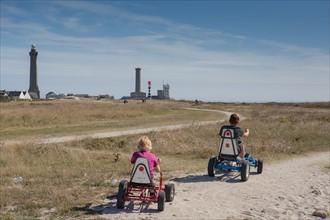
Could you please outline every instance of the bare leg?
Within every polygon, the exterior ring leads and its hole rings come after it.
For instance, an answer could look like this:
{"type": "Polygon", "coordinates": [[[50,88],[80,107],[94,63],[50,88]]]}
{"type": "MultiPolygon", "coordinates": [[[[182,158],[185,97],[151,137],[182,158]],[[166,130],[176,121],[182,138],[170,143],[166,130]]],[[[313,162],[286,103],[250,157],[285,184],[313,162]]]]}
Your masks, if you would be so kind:
{"type": "Polygon", "coordinates": [[[241,149],[240,155],[241,159],[244,159],[245,153],[245,148],[242,144],[241,149]]]}

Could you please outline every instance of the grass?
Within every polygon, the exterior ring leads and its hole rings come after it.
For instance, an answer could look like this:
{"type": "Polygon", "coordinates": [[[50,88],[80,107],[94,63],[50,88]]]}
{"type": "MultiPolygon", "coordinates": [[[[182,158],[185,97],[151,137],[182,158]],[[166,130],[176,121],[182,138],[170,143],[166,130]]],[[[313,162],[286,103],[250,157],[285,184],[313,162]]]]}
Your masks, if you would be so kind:
{"type": "Polygon", "coordinates": [[[74,100],[55,100],[51,101],[29,102],[17,102],[1,103],[0,119],[1,123],[0,130],[2,139],[15,139],[19,137],[22,139],[27,138],[45,136],[49,135],[53,136],[57,135],[76,134],[86,132],[106,131],[138,127],[145,127],[185,123],[194,121],[209,120],[217,120],[220,114],[212,112],[199,112],[183,109],[188,104],[173,104],[173,102],[163,102],[151,101],[144,103],[137,101],[131,101],[127,104],[118,101],[74,100]]]}
{"type": "MultiPolygon", "coordinates": [[[[51,219],[81,218],[86,215],[98,214],[89,209],[90,204],[103,204],[107,197],[116,194],[118,182],[129,177],[132,166],[129,162],[132,152],[136,151],[136,145],[141,134],[111,138],[87,139],[64,143],[47,145],[30,142],[0,147],[0,215],[5,219],[35,219],[46,216],[51,219]],[[14,177],[23,177],[18,183],[13,183],[14,177]]],[[[113,120],[120,119],[123,124],[130,127],[131,119],[142,118],[133,122],[134,126],[142,126],[143,119],[148,122],[145,126],[150,125],[190,122],[200,120],[222,119],[222,115],[216,113],[204,114],[200,111],[192,111],[180,110],[184,107],[205,108],[236,112],[248,117],[239,124],[243,128],[248,127],[250,131],[250,137],[244,139],[244,143],[255,158],[263,158],[266,166],[272,161],[316,151],[329,151],[330,139],[329,135],[330,123],[329,107],[328,103],[284,104],[269,103],[265,104],[235,103],[200,103],[196,105],[192,102],[184,102],[148,103],[144,105],[137,103],[124,106],[120,102],[106,103],[74,102],[69,102],[6,103],[6,113],[1,110],[1,129],[12,132],[22,129],[23,122],[18,122],[22,114],[27,118],[40,118],[26,120],[26,128],[44,129],[45,122],[35,125],[34,121],[43,121],[47,119],[45,112],[49,111],[58,118],[49,124],[56,124],[61,129],[66,127],[65,121],[69,119],[68,113],[72,118],[70,123],[78,125],[83,118],[88,117],[84,122],[87,128],[93,130],[95,123],[92,118],[99,122],[107,108],[115,113],[107,113],[108,117],[118,114],[113,120]],[[71,114],[72,108],[69,103],[79,109],[75,114],[71,114]],[[30,111],[18,110],[16,106],[25,107],[30,111]],[[12,116],[12,112],[17,112],[20,116],[12,116]]],[[[161,167],[165,178],[169,179],[181,175],[198,172],[206,172],[207,163],[210,156],[216,154],[219,139],[218,132],[220,127],[226,123],[217,123],[201,126],[196,124],[189,127],[170,131],[152,132],[147,133],[154,145],[153,153],[162,159],[161,167]]],[[[80,131],[73,129],[73,134],[80,131]]],[[[102,128],[96,125],[96,130],[102,128]]],[[[28,136],[30,132],[22,133],[28,136]]],[[[110,119],[105,120],[110,123],[110,119]]]]}

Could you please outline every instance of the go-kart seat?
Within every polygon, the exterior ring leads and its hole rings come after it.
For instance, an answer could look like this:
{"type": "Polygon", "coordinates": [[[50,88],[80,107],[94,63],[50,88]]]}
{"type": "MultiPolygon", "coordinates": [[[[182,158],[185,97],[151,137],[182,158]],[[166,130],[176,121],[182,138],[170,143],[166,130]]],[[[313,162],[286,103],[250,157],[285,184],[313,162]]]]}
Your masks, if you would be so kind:
{"type": "Polygon", "coordinates": [[[221,135],[219,150],[219,159],[222,160],[236,161],[239,154],[238,147],[238,139],[234,137],[234,129],[229,126],[223,126],[220,131],[220,137],[221,135]]]}
{"type": "Polygon", "coordinates": [[[142,187],[153,187],[155,186],[151,178],[149,166],[147,158],[139,157],[136,161],[133,168],[129,184],[132,186],[137,187],[141,186],[142,187]]]}

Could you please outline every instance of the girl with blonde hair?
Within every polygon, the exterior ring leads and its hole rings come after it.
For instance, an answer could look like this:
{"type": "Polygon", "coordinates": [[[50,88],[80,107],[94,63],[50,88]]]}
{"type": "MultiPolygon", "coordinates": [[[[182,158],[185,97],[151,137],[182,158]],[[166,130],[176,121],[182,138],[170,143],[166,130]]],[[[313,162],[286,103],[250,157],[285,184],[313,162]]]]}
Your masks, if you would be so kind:
{"type": "Polygon", "coordinates": [[[159,164],[160,162],[154,154],[150,153],[152,146],[151,140],[146,136],[142,136],[139,141],[138,143],[138,147],[139,151],[134,152],[131,158],[131,163],[133,164],[136,162],[137,158],[142,157],[146,158],[148,161],[150,172],[150,174],[153,181],[154,177],[154,171],[159,172],[160,172],[160,168],[159,164]]]}

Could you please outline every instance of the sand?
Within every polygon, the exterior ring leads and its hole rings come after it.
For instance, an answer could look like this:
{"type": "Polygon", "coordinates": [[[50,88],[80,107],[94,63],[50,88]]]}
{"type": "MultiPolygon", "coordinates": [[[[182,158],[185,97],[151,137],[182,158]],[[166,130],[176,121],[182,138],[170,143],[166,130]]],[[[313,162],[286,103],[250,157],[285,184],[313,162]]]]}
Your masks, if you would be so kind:
{"type": "MultiPolygon", "coordinates": [[[[330,152],[326,152],[295,158],[275,164],[268,164],[264,161],[264,170],[262,174],[257,174],[256,169],[252,168],[250,177],[247,182],[242,182],[238,172],[225,172],[217,173],[215,177],[211,177],[207,176],[206,167],[203,173],[186,174],[169,181],[175,184],[176,190],[174,201],[165,204],[165,210],[162,212],[157,211],[157,204],[153,203],[136,201],[125,203],[125,208],[121,210],[116,208],[116,197],[105,199],[103,204],[93,204],[90,208],[100,213],[99,217],[107,219],[321,219],[321,217],[313,216],[316,210],[327,211],[329,220],[330,200],[330,169],[324,167],[329,166],[330,160],[330,152]]],[[[99,215],[93,215],[94,218],[99,215]]]]}

